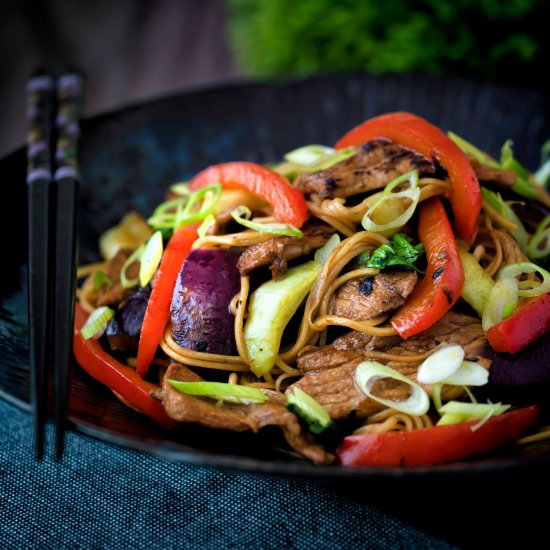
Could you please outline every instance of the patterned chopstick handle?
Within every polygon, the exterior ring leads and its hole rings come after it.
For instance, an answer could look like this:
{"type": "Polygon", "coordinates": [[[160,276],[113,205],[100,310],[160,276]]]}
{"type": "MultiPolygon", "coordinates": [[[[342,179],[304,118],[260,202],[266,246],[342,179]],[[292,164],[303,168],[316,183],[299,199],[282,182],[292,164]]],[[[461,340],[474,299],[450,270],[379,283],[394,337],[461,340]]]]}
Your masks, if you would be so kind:
{"type": "Polygon", "coordinates": [[[78,141],[80,132],[79,122],[82,106],[82,94],[83,84],[82,77],[75,73],[69,73],[60,77],[57,82],[57,114],[56,118],[57,140],[55,156],[57,168],[55,176],[56,180],[66,177],[79,179],[78,152],[78,141]]]}
{"type": "Polygon", "coordinates": [[[46,75],[32,78],[27,85],[27,116],[28,124],[27,147],[27,179],[29,183],[38,179],[51,179],[50,149],[51,121],[53,110],[53,101],[54,81],[52,77],[46,75]]]}

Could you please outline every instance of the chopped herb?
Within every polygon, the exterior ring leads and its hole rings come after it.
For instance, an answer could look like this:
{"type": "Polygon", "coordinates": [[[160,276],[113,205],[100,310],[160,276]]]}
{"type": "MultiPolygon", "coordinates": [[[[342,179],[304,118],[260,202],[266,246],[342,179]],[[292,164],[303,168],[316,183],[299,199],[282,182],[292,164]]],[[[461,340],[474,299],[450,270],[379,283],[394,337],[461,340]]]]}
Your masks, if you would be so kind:
{"type": "Polygon", "coordinates": [[[383,269],[392,266],[401,266],[421,272],[417,267],[413,265],[425,251],[425,246],[421,243],[413,246],[409,237],[401,233],[396,233],[390,242],[380,246],[370,255],[367,253],[363,253],[356,258],[356,264],[362,266],[373,268],[383,269]]]}

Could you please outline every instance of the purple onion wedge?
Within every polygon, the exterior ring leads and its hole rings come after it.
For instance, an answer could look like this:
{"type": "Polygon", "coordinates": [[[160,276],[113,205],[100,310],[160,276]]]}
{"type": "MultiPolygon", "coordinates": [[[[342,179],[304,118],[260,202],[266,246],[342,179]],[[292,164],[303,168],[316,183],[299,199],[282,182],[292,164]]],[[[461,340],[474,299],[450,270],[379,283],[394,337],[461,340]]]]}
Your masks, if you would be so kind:
{"type": "Polygon", "coordinates": [[[172,334],[175,341],[181,346],[194,351],[226,355],[237,355],[234,334],[234,318],[229,309],[230,302],[240,289],[240,274],[236,265],[241,252],[231,249],[196,249],[191,252],[183,264],[177,279],[172,299],[171,310],[172,334]]]}
{"type": "Polygon", "coordinates": [[[514,354],[500,353],[495,352],[488,343],[479,354],[492,360],[489,378],[489,385],[495,387],[525,386],[550,380],[550,331],[546,333],[524,349],[514,354]]]}

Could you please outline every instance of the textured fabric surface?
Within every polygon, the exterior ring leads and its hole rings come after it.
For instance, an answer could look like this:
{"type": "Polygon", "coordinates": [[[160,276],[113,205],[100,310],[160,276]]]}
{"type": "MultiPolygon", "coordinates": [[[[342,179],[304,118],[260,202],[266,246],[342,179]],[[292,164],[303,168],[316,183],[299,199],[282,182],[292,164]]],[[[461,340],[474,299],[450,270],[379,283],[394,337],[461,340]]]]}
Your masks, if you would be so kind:
{"type": "MultiPolygon", "coordinates": [[[[143,454],[110,446],[73,433],[68,433],[66,454],[62,462],[57,463],[48,457],[40,465],[31,458],[32,437],[30,416],[0,401],[0,532],[3,548],[79,549],[176,548],[218,549],[223,548],[381,548],[451,548],[447,544],[367,505],[352,501],[320,485],[172,463],[143,454]]],[[[49,436],[52,441],[53,432],[50,426],[49,436]]]]}

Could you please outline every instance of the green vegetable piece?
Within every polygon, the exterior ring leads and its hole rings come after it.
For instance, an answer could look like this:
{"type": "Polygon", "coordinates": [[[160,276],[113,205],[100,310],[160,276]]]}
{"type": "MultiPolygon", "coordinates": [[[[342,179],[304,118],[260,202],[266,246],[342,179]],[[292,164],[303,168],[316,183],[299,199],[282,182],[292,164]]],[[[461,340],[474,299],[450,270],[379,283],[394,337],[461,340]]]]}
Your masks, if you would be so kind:
{"type": "Polygon", "coordinates": [[[468,252],[462,245],[458,247],[460,257],[464,272],[464,285],[460,296],[482,317],[495,283],[493,279],[482,267],[473,255],[468,252]]]}
{"type": "Polygon", "coordinates": [[[507,140],[503,145],[501,151],[501,156],[500,160],[502,168],[514,170],[517,177],[516,182],[511,189],[519,195],[529,198],[536,198],[539,194],[536,188],[530,180],[530,172],[522,166],[518,161],[514,159],[512,147],[513,143],[512,140],[507,140]]]}
{"type": "Polygon", "coordinates": [[[93,285],[93,289],[95,290],[99,290],[102,286],[106,284],[109,288],[112,284],[112,278],[108,276],[105,272],[101,271],[97,271],[94,276],[93,285]]]}
{"type": "Polygon", "coordinates": [[[396,233],[390,242],[380,246],[371,254],[363,253],[356,258],[357,265],[366,265],[366,267],[382,269],[392,266],[403,266],[416,271],[422,273],[414,264],[425,251],[424,245],[420,243],[415,246],[412,245],[409,237],[401,233],[396,233]]]}
{"type": "Polygon", "coordinates": [[[250,300],[247,320],[244,327],[244,338],[248,355],[251,361],[251,369],[254,374],[259,377],[269,372],[274,367],[284,329],[310,290],[322,269],[321,265],[313,260],[304,264],[290,268],[285,276],[278,280],[271,280],[261,285],[252,295],[250,300]]]}
{"type": "Polygon", "coordinates": [[[450,401],[440,408],[439,412],[442,416],[437,424],[438,426],[478,420],[480,421],[472,427],[472,431],[477,430],[493,416],[499,416],[509,409],[511,405],[504,405],[501,403],[466,403],[455,401],[450,401]]]}
{"type": "Polygon", "coordinates": [[[145,287],[153,278],[159,266],[163,252],[163,241],[161,231],[156,231],[146,244],[141,256],[139,276],[139,282],[140,286],[145,287]]]}
{"type": "Polygon", "coordinates": [[[103,306],[94,310],[90,315],[83,326],[80,331],[81,336],[86,340],[91,338],[98,339],[104,333],[108,323],[115,315],[115,311],[107,306],[103,306]]]}
{"type": "Polygon", "coordinates": [[[312,397],[301,389],[297,387],[293,389],[293,393],[287,391],[287,409],[296,414],[306,422],[311,432],[317,434],[321,433],[329,428],[333,428],[334,424],[328,412],[312,397]]]}
{"type": "Polygon", "coordinates": [[[168,380],[170,385],[180,392],[188,395],[208,397],[217,400],[221,400],[233,403],[245,404],[258,403],[263,403],[267,401],[267,396],[259,389],[241,385],[216,382],[187,382],[172,380],[168,380]]]}
{"type": "Polygon", "coordinates": [[[527,250],[529,236],[523,224],[510,205],[503,200],[500,194],[483,187],[481,187],[482,196],[489,204],[496,211],[505,218],[516,225],[517,229],[510,232],[514,237],[524,252],[527,250]]]}
{"type": "Polygon", "coordinates": [[[272,234],[289,236],[298,238],[302,238],[304,236],[302,231],[292,224],[273,223],[267,224],[262,224],[251,221],[252,211],[247,207],[242,205],[231,211],[231,215],[236,222],[243,226],[260,232],[272,234]]]}
{"type": "Polygon", "coordinates": [[[462,151],[474,157],[477,161],[486,166],[498,169],[501,168],[498,162],[494,160],[491,156],[479,149],[475,146],[463,138],[454,133],[449,130],[448,135],[452,141],[454,141],[462,151]]]}

